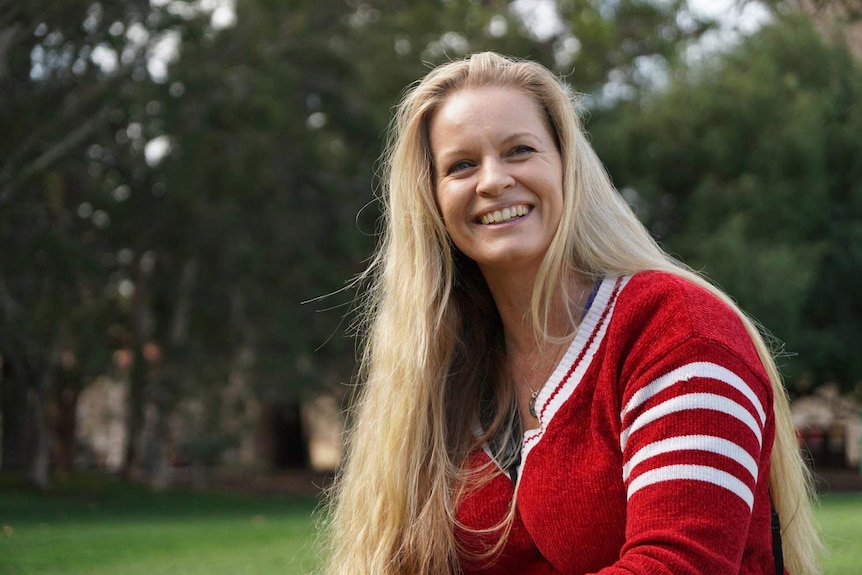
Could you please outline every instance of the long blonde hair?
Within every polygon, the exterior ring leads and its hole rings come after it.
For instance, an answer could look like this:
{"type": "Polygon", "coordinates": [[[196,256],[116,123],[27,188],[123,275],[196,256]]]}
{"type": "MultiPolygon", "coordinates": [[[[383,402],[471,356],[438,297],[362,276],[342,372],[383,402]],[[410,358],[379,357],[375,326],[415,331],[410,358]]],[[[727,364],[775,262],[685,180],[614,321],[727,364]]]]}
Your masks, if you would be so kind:
{"type": "Polygon", "coordinates": [[[738,313],[757,348],[773,386],[776,437],[771,458],[770,490],[782,520],[785,561],[792,575],[815,575],[819,542],[811,505],[811,479],[800,455],[783,384],[771,354],[756,326],[724,293],[663,252],[615,189],[584,135],[571,94],[550,71],[536,63],[511,59],[492,53],[482,53],[435,68],[404,95],[395,115],[384,154],[384,185],[381,196],[385,226],[373,260],[363,277],[361,348],[358,394],[350,421],[347,456],[332,495],[328,532],[328,574],[333,575],[446,574],[458,572],[458,549],[452,527],[456,525],[457,487],[464,480],[465,458],[483,441],[509,433],[516,424],[513,393],[500,366],[503,362],[502,326],[487,287],[475,265],[451,245],[434,197],[428,127],[431,116],[454,91],[488,86],[517,88],[531,95],[544,111],[563,158],[564,215],[536,279],[532,304],[533,329],[543,338],[553,294],[570,293],[571,281],[660,269],[684,277],[712,292],[738,313]],[[472,425],[481,420],[486,435],[476,437],[472,425]]]}

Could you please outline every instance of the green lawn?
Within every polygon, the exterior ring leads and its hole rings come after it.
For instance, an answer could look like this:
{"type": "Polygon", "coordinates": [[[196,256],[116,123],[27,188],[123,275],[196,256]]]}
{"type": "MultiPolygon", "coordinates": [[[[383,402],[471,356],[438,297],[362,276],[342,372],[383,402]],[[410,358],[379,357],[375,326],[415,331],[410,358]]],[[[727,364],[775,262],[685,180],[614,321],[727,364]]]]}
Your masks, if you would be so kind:
{"type": "MultiPolygon", "coordinates": [[[[316,564],[315,542],[316,500],[298,497],[180,492],[154,494],[140,488],[102,479],[87,483],[62,486],[50,495],[39,495],[0,486],[0,575],[287,575],[309,573],[316,564]]],[[[824,563],[826,575],[855,575],[862,571],[862,493],[823,496],[819,514],[830,553],[824,563]]]]}
{"type": "Polygon", "coordinates": [[[818,514],[827,548],[827,555],[824,559],[824,575],[857,575],[862,572],[862,492],[853,494],[826,494],[821,499],[821,505],[818,514]]]}
{"type": "Polygon", "coordinates": [[[315,499],[298,497],[180,492],[154,494],[137,487],[102,481],[93,486],[64,488],[57,493],[43,496],[0,488],[0,575],[286,575],[308,573],[315,565],[315,499]]]}

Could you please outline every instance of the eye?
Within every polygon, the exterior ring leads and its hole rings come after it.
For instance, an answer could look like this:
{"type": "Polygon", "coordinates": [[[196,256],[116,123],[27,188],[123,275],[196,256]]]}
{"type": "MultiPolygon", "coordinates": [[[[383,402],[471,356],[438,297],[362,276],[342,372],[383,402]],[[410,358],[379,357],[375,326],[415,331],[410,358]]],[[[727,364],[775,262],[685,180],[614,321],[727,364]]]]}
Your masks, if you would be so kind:
{"type": "Polygon", "coordinates": [[[526,145],[517,145],[510,150],[509,155],[512,156],[524,156],[532,153],[536,151],[533,147],[526,145]]]}
{"type": "Polygon", "coordinates": [[[454,163],[450,165],[446,173],[448,175],[450,175],[464,170],[469,168],[473,166],[472,162],[466,160],[462,160],[454,163]]]}

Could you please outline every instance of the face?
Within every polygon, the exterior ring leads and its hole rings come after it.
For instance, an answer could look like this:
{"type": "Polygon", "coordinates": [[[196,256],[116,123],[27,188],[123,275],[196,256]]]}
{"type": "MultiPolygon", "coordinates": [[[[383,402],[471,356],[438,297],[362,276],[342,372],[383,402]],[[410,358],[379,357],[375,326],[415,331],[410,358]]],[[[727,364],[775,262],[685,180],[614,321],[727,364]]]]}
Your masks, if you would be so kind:
{"type": "Polygon", "coordinates": [[[458,91],[450,96],[431,118],[429,131],[436,199],[450,238],[463,253],[475,261],[486,276],[492,273],[535,273],[546,253],[559,224],[563,209],[562,160],[542,111],[533,98],[525,92],[512,88],[481,88],[458,91]]]}

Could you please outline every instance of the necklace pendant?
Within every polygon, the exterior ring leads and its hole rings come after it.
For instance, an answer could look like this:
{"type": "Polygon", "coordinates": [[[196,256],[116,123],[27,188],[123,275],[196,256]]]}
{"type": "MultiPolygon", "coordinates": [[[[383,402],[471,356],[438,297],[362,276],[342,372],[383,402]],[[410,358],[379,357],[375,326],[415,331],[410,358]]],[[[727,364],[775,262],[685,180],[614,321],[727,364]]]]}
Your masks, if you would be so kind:
{"type": "Polygon", "coordinates": [[[537,418],[536,406],[536,402],[538,394],[538,391],[531,391],[530,399],[528,403],[528,411],[531,416],[537,418]]]}

